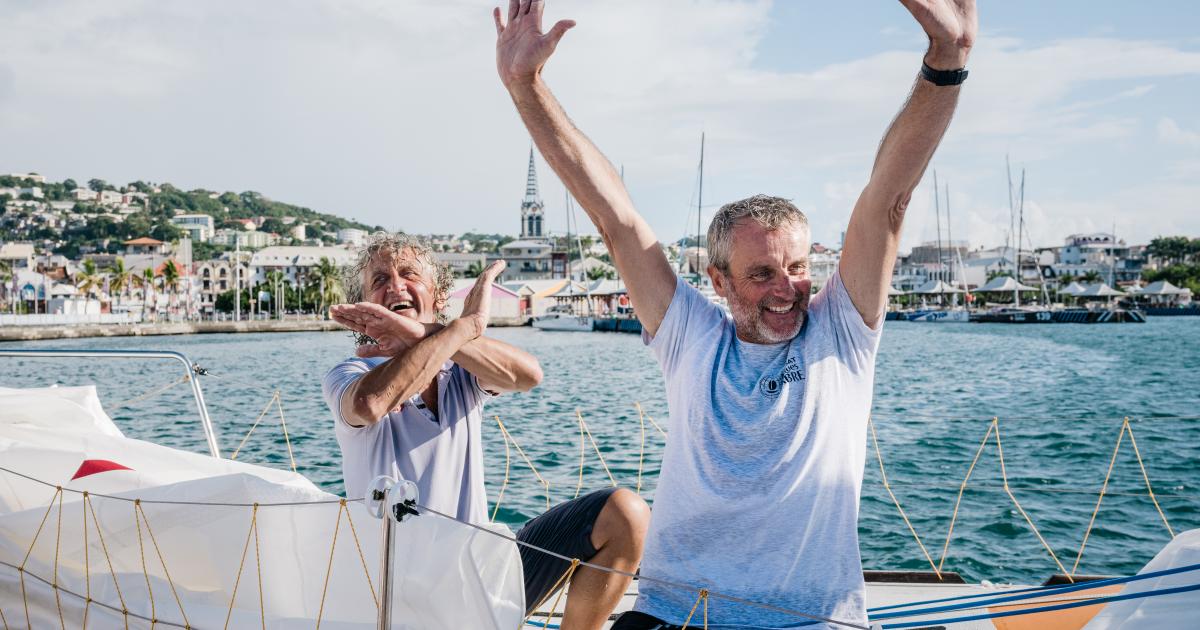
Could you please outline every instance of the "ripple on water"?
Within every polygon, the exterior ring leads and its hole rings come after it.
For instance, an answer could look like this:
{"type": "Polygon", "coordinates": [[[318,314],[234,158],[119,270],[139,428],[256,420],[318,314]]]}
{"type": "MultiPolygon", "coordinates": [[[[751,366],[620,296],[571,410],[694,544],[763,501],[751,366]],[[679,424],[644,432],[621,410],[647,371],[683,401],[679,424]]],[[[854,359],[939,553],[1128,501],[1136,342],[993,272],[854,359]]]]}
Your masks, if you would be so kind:
{"type": "MultiPolygon", "coordinates": [[[[936,562],[945,541],[959,486],[993,419],[998,417],[1009,481],[1014,493],[1063,563],[1073,564],[1123,421],[1127,415],[1164,514],[1176,532],[1200,525],[1200,421],[1170,420],[1175,417],[1200,417],[1195,375],[1200,366],[1200,318],[1165,318],[1137,326],[1076,326],[930,325],[888,321],[878,357],[873,418],[892,489],[936,562]]],[[[526,328],[491,330],[494,336],[530,350],[541,361],[546,380],[531,393],[499,397],[486,406],[483,436],[488,495],[494,502],[503,479],[504,443],[492,416],[498,415],[550,485],[553,503],[573,497],[579,476],[579,409],[618,483],[633,488],[637,482],[642,435],[635,402],[663,427],[668,416],[662,380],[656,364],[636,335],[547,333],[526,328]]],[[[278,406],[263,410],[277,388],[299,470],[328,492],[342,493],[341,460],[319,384],[326,370],[352,351],[345,333],[288,333],[76,340],[21,344],[34,347],[107,348],[163,348],[182,351],[213,373],[202,381],[220,442],[229,456],[261,414],[260,424],[244,445],[238,459],[287,468],[291,464],[281,437],[278,406]]],[[[129,436],[197,451],[205,449],[188,389],[178,386],[157,397],[117,409],[112,406],[179,378],[175,366],[164,363],[2,359],[0,386],[95,383],[113,418],[129,436]]],[[[1037,582],[1058,569],[1004,491],[994,435],[982,452],[962,501],[944,566],[974,580],[1037,582]]],[[[1080,567],[1088,573],[1116,574],[1136,572],[1170,537],[1151,500],[1127,434],[1080,567]]],[[[929,566],[882,485],[874,450],[868,440],[859,530],[864,566],[926,570],[929,566]]],[[[545,510],[544,489],[513,448],[509,482],[496,519],[516,527],[545,510]]],[[[641,493],[652,501],[665,440],[647,421],[641,493]]],[[[610,484],[589,442],[584,451],[584,492],[610,484]]]]}

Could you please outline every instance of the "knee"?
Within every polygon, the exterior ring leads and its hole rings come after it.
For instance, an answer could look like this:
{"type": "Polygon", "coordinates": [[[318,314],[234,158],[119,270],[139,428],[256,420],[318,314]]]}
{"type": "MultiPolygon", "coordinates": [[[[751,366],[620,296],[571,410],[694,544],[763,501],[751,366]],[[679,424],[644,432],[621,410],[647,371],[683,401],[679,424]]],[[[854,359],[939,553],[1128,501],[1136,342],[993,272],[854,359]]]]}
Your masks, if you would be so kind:
{"type": "Polygon", "coordinates": [[[619,540],[640,550],[648,528],[651,513],[648,505],[637,493],[621,487],[610,495],[597,520],[596,528],[605,541],[619,540]]]}

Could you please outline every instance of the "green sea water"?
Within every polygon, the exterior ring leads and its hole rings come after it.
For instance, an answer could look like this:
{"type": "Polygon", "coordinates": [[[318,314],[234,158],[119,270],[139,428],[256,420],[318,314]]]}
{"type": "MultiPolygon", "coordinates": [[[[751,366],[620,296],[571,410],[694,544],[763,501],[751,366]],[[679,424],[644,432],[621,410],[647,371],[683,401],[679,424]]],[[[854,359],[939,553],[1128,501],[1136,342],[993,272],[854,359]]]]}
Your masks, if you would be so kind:
{"type": "MultiPolygon", "coordinates": [[[[887,322],[878,358],[874,410],[879,446],[893,491],[936,564],[941,556],[959,488],[993,419],[997,418],[1010,490],[1066,569],[1071,570],[1126,416],[1162,512],[1176,533],[1200,525],[1200,318],[1153,318],[1145,325],[1068,325],[1022,326],[887,322]]],[[[491,330],[491,335],[529,350],[542,361],[545,382],[531,393],[502,396],[486,405],[485,440],[488,495],[494,502],[504,478],[506,447],[492,416],[498,415],[549,484],[552,504],[573,497],[580,484],[580,437],[576,409],[583,415],[615,480],[652,501],[665,438],[647,421],[644,434],[635,403],[662,425],[667,415],[663,383],[655,362],[635,334],[553,333],[523,328],[491,330]]],[[[159,349],[179,350],[211,372],[201,380],[225,455],[233,453],[277,389],[299,471],[330,492],[342,493],[340,455],[319,385],[326,370],[353,351],[346,333],[279,333],[70,340],[15,344],[7,347],[159,349]]],[[[203,453],[205,446],[188,388],[180,384],[146,400],[135,399],[180,377],[179,365],[161,361],[0,358],[0,386],[95,383],[111,416],[129,436],[203,453]]],[[[963,497],[943,567],[975,580],[1037,582],[1060,570],[1004,488],[994,436],[984,448],[963,497]]],[[[1129,437],[1125,436],[1079,570],[1083,574],[1135,573],[1171,538],[1150,497],[1129,437]]],[[[865,569],[927,569],[931,567],[882,483],[874,447],[869,442],[859,528],[865,569]]],[[[545,492],[514,448],[509,478],[496,519],[517,526],[546,508],[545,492]]],[[[276,407],[270,408],[237,458],[281,468],[290,465],[276,407]]],[[[610,480],[589,442],[584,447],[582,491],[607,486],[610,480]]]]}

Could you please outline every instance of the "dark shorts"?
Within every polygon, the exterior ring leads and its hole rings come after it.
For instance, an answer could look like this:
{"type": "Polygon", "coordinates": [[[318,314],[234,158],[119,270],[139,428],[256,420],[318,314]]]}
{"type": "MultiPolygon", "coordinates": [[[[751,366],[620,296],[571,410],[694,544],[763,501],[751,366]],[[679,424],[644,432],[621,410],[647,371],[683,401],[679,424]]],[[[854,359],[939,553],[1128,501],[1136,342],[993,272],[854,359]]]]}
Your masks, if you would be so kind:
{"type": "Polygon", "coordinates": [[[611,628],[611,630],[679,630],[682,626],[670,625],[654,617],[644,613],[636,611],[627,611],[619,616],[611,628]]]}
{"type": "MultiPolygon", "coordinates": [[[[529,521],[517,534],[517,540],[572,558],[588,561],[596,555],[597,551],[593,546],[590,539],[594,524],[605,504],[616,488],[609,488],[591,493],[555,506],[543,514],[529,521]]],[[[519,551],[523,565],[525,594],[527,614],[548,594],[551,588],[570,567],[570,562],[521,545],[519,551]]]]}

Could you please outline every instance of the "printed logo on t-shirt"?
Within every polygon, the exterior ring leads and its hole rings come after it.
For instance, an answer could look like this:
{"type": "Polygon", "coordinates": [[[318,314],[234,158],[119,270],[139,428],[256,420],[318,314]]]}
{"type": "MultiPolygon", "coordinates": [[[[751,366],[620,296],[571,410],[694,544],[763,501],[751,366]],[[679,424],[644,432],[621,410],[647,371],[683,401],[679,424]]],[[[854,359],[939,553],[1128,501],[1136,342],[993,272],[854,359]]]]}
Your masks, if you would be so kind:
{"type": "Polygon", "coordinates": [[[804,380],[804,375],[800,365],[795,357],[789,357],[782,371],[776,375],[769,375],[763,378],[760,382],[760,393],[765,396],[772,397],[778,396],[781,390],[783,384],[804,380]]]}

